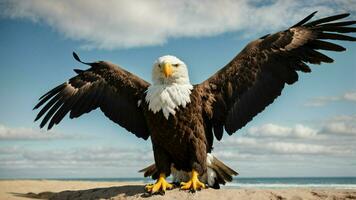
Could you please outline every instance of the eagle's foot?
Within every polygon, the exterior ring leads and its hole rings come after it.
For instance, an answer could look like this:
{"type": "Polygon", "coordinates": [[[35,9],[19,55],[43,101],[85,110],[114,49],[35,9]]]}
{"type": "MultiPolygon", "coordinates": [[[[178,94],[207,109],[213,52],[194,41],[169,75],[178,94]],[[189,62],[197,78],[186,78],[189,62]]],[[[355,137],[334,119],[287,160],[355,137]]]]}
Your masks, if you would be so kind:
{"type": "Polygon", "coordinates": [[[151,194],[160,193],[164,194],[167,188],[168,189],[173,189],[173,185],[169,183],[165,180],[166,177],[164,173],[161,173],[157,181],[153,184],[149,184],[145,186],[145,190],[151,194]]]}
{"type": "Polygon", "coordinates": [[[192,173],[190,181],[186,182],[181,182],[181,189],[184,190],[189,190],[193,192],[206,188],[205,184],[199,181],[198,176],[198,172],[197,172],[194,170],[192,170],[192,173]]]}

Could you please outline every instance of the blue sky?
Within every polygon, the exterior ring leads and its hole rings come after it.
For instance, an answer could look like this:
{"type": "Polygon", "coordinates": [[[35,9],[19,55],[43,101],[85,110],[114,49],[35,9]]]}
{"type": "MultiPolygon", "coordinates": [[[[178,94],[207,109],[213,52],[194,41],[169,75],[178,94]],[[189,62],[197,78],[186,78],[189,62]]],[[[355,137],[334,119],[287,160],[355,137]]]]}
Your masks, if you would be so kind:
{"type": "MultiPolygon", "coordinates": [[[[349,19],[355,19],[356,7],[349,1],[340,1],[336,4],[332,1],[270,1],[264,4],[259,1],[209,2],[205,5],[184,1],[180,3],[161,3],[157,1],[142,4],[126,2],[110,1],[105,5],[98,5],[89,0],[84,4],[72,5],[67,1],[58,2],[20,1],[5,1],[0,6],[1,11],[0,20],[0,56],[1,60],[0,71],[0,178],[107,177],[139,177],[137,171],[153,161],[150,141],[144,141],[127,132],[109,120],[98,110],[74,120],[65,119],[50,132],[38,129],[38,123],[33,123],[36,113],[32,109],[38,99],[44,92],[74,76],[73,68],[87,68],[76,62],[71,56],[71,51],[76,51],[84,61],[107,60],[115,63],[149,81],[153,61],[158,57],[170,53],[180,58],[188,65],[191,83],[199,83],[208,78],[231,59],[250,41],[268,33],[278,31],[288,27],[315,10],[319,10],[318,17],[347,11],[353,14],[349,19]],[[98,10],[107,15],[94,14],[98,10]]],[[[312,67],[313,72],[309,74],[300,74],[299,82],[283,90],[283,95],[245,127],[230,137],[225,135],[222,142],[216,142],[214,154],[246,177],[273,176],[355,176],[356,159],[356,49],[355,44],[340,42],[348,51],[340,53],[326,53],[335,59],[335,63],[312,67]]]]}

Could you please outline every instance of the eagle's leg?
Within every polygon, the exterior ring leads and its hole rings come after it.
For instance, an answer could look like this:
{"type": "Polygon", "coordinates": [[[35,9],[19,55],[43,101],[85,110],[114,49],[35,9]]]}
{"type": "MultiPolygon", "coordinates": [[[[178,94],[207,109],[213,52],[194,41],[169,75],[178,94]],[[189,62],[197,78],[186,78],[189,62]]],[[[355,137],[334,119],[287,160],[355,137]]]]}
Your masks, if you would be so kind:
{"type": "Polygon", "coordinates": [[[191,173],[191,177],[190,181],[186,182],[181,182],[181,189],[186,190],[190,190],[194,192],[198,190],[203,189],[205,188],[205,184],[199,181],[198,176],[199,175],[198,172],[193,169],[191,173]]]}
{"type": "Polygon", "coordinates": [[[166,189],[172,189],[173,187],[173,185],[167,182],[165,178],[166,178],[166,175],[164,173],[160,173],[159,177],[156,182],[157,183],[146,185],[145,187],[146,191],[152,194],[156,193],[161,192],[165,193],[166,189]]]}
{"type": "Polygon", "coordinates": [[[145,187],[146,191],[152,194],[157,193],[165,193],[166,189],[173,189],[173,185],[168,183],[165,178],[170,175],[171,171],[170,170],[171,165],[170,158],[169,156],[161,146],[154,142],[152,138],[153,149],[156,168],[157,172],[156,174],[151,177],[158,180],[154,184],[150,184],[145,187]],[[157,173],[159,173],[158,177],[157,178],[157,173]]]}

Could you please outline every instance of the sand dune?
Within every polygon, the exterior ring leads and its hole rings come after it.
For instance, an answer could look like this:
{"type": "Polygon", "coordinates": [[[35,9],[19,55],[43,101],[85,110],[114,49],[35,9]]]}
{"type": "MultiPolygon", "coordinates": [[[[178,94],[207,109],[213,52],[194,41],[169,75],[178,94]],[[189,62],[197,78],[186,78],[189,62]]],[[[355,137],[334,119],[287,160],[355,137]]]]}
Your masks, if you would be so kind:
{"type": "Polygon", "coordinates": [[[280,200],[322,199],[349,200],[356,199],[356,190],[334,189],[310,189],[306,188],[278,189],[219,189],[221,190],[208,189],[195,193],[191,193],[177,189],[167,191],[164,196],[156,195],[152,196],[145,194],[142,183],[128,182],[97,182],[75,181],[32,180],[13,180],[5,181],[0,181],[0,200],[13,199],[19,199],[23,200],[32,198],[43,199],[61,200],[70,199],[110,199],[114,200],[129,199],[135,200],[140,199],[152,200],[165,199],[204,199],[208,200],[219,199],[237,199],[280,200]]]}

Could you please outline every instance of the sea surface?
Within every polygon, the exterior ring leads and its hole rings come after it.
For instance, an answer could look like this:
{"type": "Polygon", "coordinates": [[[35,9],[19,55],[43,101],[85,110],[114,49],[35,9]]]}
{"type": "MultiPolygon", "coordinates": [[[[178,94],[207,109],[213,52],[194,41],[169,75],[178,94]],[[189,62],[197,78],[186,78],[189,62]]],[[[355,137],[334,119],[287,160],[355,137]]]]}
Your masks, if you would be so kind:
{"type": "Polygon", "coordinates": [[[227,187],[242,188],[302,188],[300,187],[307,188],[325,188],[348,189],[356,189],[356,177],[302,177],[294,178],[296,177],[290,178],[237,178],[233,180],[233,182],[228,184],[227,187]]]}
{"type": "MultiPolygon", "coordinates": [[[[235,177],[233,182],[229,183],[223,187],[232,188],[324,188],[347,189],[356,189],[356,177],[307,177],[269,178],[243,178],[235,177]]],[[[133,181],[136,182],[149,183],[154,182],[148,178],[89,178],[81,179],[54,179],[57,180],[69,180],[92,181],[101,181],[124,182],[129,182],[133,181]]]]}

